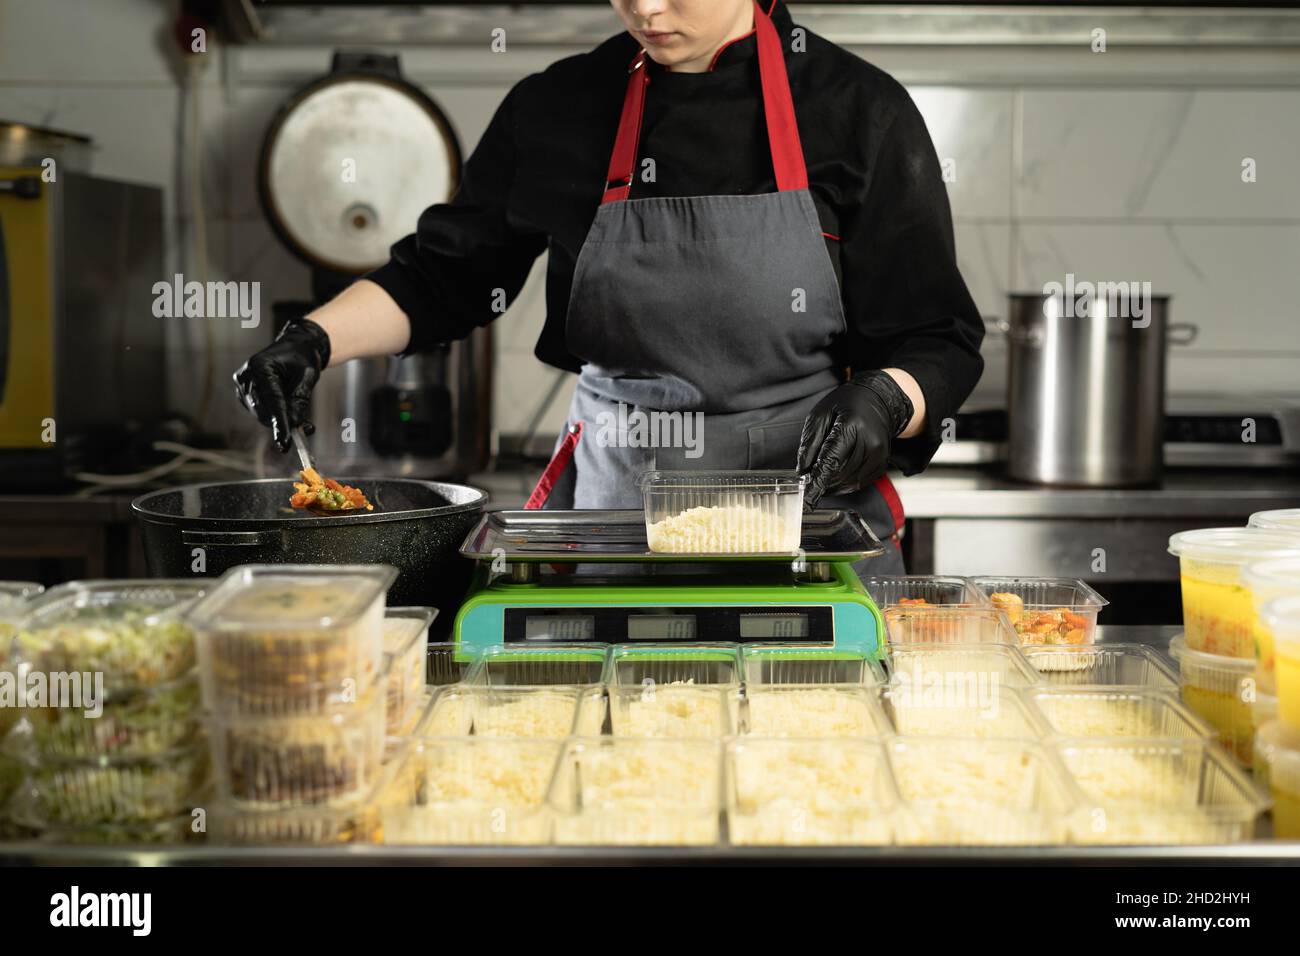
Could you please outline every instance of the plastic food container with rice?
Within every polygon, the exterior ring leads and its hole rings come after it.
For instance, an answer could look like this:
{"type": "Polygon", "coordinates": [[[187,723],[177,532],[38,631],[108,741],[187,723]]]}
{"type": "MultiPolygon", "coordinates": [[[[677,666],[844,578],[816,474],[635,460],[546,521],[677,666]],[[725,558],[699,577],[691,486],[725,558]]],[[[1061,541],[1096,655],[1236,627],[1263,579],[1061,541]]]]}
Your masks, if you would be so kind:
{"type": "Polygon", "coordinates": [[[1257,733],[1256,754],[1263,770],[1258,775],[1259,782],[1270,791],[1273,801],[1272,815],[1274,836],[1279,839],[1300,839],[1300,731],[1275,721],[1262,725],[1257,733]]]}
{"type": "Polygon", "coordinates": [[[437,609],[429,607],[395,607],[385,609],[383,625],[384,665],[387,676],[386,734],[408,734],[419,716],[424,692],[429,628],[437,614],[437,609]]]}
{"type": "Polygon", "coordinates": [[[1064,739],[1052,745],[1086,799],[1072,826],[1072,840],[1077,843],[1095,843],[1140,845],[1233,843],[1253,839],[1256,823],[1270,803],[1224,751],[1210,741],[1193,738],[1064,739]]]}
{"type": "Polygon", "coordinates": [[[1042,676],[1032,666],[1019,648],[1011,645],[985,643],[963,644],[921,644],[892,644],[886,663],[890,686],[907,684],[920,688],[956,680],[968,681],[981,679],[1005,687],[1025,687],[1042,683],[1042,676]]]}
{"type": "Polygon", "coordinates": [[[1242,580],[1250,592],[1254,609],[1253,628],[1258,685],[1261,693],[1276,694],[1276,639],[1263,614],[1264,607],[1273,601],[1287,597],[1300,597],[1300,557],[1288,558],[1276,558],[1247,565],[1242,572],[1242,580]]]}
{"type": "Polygon", "coordinates": [[[530,845],[551,842],[551,810],[545,799],[563,745],[561,740],[472,736],[455,738],[412,737],[378,802],[384,842],[388,844],[487,845],[530,845]]]}
{"type": "Polygon", "coordinates": [[[630,685],[687,683],[736,686],[740,683],[741,672],[739,646],[734,644],[644,644],[614,644],[611,657],[609,676],[611,685],[630,685]]]}
{"type": "Polygon", "coordinates": [[[1289,596],[1269,602],[1262,610],[1261,618],[1274,637],[1276,644],[1276,693],[1278,700],[1278,719],[1290,728],[1300,730],[1300,596],[1289,596]]]}
{"type": "Polygon", "coordinates": [[[474,648],[459,642],[429,642],[426,647],[427,653],[425,673],[425,686],[441,687],[466,681],[476,662],[480,652],[474,648]]]}
{"type": "Polygon", "coordinates": [[[384,599],[397,570],[385,565],[281,566],[238,566],[225,574],[214,589],[191,609],[188,619],[196,631],[205,709],[223,716],[297,716],[328,711],[336,705],[365,698],[380,681],[384,649],[384,599]]]}
{"type": "Polygon", "coordinates": [[[885,675],[873,651],[851,647],[829,647],[824,645],[753,643],[740,646],[743,679],[748,685],[773,684],[848,684],[871,685],[882,682],[885,675]]]}
{"type": "Polygon", "coordinates": [[[1080,579],[1024,577],[975,577],[970,581],[985,594],[992,605],[1006,614],[1020,642],[1025,645],[1069,646],[1092,645],[1095,641],[1098,614],[1109,602],[1080,579]]]}
{"type": "Polygon", "coordinates": [[[1049,728],[1041,713],[1019,690],[1002,685],[988,673],[950,674],[942,684],[895,684],[878,691],[883,711],[895,733],[911,736],[1038,739],[1048,734],[1049,728]]]}
{"type": "Polygon", "coordinates": [[[1180,694],[1183,702],[1215,729],[1220,743],[1245,766],[1251,766],[1254,732],[1252,705],[1256,695],[1254,658],[1227,657],[1193,650],[1187,647],[1182,634],[1171,640],[1170,653],[1178,663],[1180,674],[1180,694]]]}
{"type": "Polygon", "coordinates": [[[1157,690],[1113,688],[1085,688],[1053,687],[1028,690],[1027,698],[1045,718],[1051,733],[1068,737],[1182,737],[1212,739],[1218,736],[1216,730],[1170,694],[1157,690]]]}
{"type": "Polygon", "coordinates": [[[445,687],[438,691],[426,717],[418,724],[415,733],[419,736],[461,736],[471,734],[482,736],[557,739],[573,734],[583,688],[569,686],[497,687],[464,684],[445,687]]]}
{"type": "Polygon", "coordinates": [[[1243,578],[1244,568],[1249,564],[1274,558],[1300,558],[1300,536],[1254,528],[1214,528],[1180,532],[1170,537],[1169,552],[1179,558],[1185,638],[1187,649],[1223,656],[1254,659],[1255,655],[1255,609],[1250,591],[1243,578]]]}
{"type": "Polygon", "coordinates": [[[727,743],[724,759],[725,801],[729,839],[732,845],[800,846],[821,845],[883,845],[891,843],[899,799],[882,744],[868,739],[828,739],[824,740],[740,738],[727,743]]]}
{"type": "Polygon", "coordinates": [[[1029,662],[1046,683],[1055,686],[1096,686],[1158,690],[1177,693],[1179,683],[1178,672],[1167,663],[1165,657],[1144,644],[1104,643],[1074,647],[1032,645],[1021,648],[1029,662]]]}
{"type": "Polygon", "coordinates": [[[579,686],[599,684],[605,680],[607,663],[610,655],[609,645],[596,643],[566,643],[562,642],[536,646],[503,645],[486,648],[478,659],[478,665],[467,678],[469,682],[491,686],[529,686],[552,685],[579,686]]]}
{"type": "Polygon", "coordinates": [[[760,737],[790,738],[877,737],[892,733],[893,728],[881,708],[878,693],[875,687],[846,684],[792,684],[788,685],[747,685],[743,696],[735,695],[733,725],[737,734],[760,737]]]}
{"type": "Polygon", "coordinates": [[[564,746],[547,798],[554,815],[554,842],[563,845],[710,845],[718,843],[721,806],[721,742],[690,739],[643,739],[603,737],[570,739],[564,746]]]}
{"type": "MultiPolygon", "coordinates": [[[[611,686],[605,697],[611,734],[618,737],[651,738],[669,737],[710,739],[723,737],[732,732],[732,713],[739,688],[714,685],[670,684],[649,683],[641,686],[611,686]]],[[[588,735],[598,732],[603,723],[590,708],[599,706],[600,696],[592,693],[584,701],[584,712],[580,719],[580,732],[588,735]]]]}
{"type": "Polygon", "coordinates": [[[793,553],[800,548],[805,478],[784,471],[649,471],[641,476],[639,483],[643,496],[648,547],[652,552],[688,554],[738,554],[793,553]]]}
{"type": "Polygon", "coordinates": [[[1069,822],[1078,805],[1079,796],[1055,756],[1036,742],[997,739],[977,740],[946,737],[898,737],[886,744],[890,763],[902,802],[894,830],[899,844],[976,845],[1043,845],[1064,843],[1069,833],[1069,822]]]}
{"type": "Polygon", "coordinates": [[[1004,612],[992,607],[932,606],[895,605],[882,610],[889,644],[965,644],[980,643],[1013,645],[1020,643],[1004,612]]]}

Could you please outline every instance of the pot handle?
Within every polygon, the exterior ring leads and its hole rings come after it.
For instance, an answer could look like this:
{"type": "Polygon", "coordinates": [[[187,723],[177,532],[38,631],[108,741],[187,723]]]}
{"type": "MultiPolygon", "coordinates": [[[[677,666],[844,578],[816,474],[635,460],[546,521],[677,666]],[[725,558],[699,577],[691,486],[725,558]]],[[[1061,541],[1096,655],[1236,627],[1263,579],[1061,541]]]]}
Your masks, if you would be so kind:
{"type": "Polygon", "coordinates": [[[243,547],[256,546],[274,543],[280,538],[279,531],[241,531],[237,532],[193,530],[182,530],[182,540],[185,545],[231,547],[243,547]]]}
{"type": "Polygon", "coordinates": [[[1170,323],[1167,327],[1167,335],[1169,344],[1177,346],[1186,346],[1191,344],[1198,338],[1200,329],[1198,324],[1192,323],[1170,323]]]}

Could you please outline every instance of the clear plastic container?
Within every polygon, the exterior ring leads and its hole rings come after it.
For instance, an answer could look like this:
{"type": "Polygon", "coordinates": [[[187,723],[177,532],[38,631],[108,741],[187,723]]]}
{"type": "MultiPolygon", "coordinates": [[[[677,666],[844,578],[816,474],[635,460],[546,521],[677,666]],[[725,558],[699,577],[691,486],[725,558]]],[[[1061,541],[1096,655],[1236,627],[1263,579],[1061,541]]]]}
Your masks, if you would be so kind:
{"type": "Polygon", "coordinates": [[[616,644],[613,648],[610,668],[611,684],[626,686],[630,685],[687,683],[735,686],[739,684],[741,671],[738,644],[616,644]]]}
{"type": "Polygon", "coordinates": [[[1098,614],[1109,602],[1080,579],[1036,577],[977,577],[970,581],[985,594],[992,605],[1005,613],[1016,632],[1019,642],[1025,645],[1074,646],[1094,644],[1098,614]]]}
{"type": "Polygon", "coordinates": [[[1253,528],[1217,528],[1181,532],[1170,537],[1169,551],[1180,558],[1180,574],[1186,646],[1191,650],[1232,657],[1255,658],[1255,611],[1250,592],[1241,575],[1247,565],[1272,558],[1300,557],[1300,536],[1253,528]]]}
{"type": "Polygon", "coordinates": [[[563,745],[560,740],[480,737],[438,738],[414,737],[378,803],[385,844],[494,845],[533,845],[550,843],[552,813],[545,799],[563,745]]]}
{"type": "Polygon", "coordinates": [[[554,840],[561,845],[715,845],[719,840],[721,804],[721,743],[715,740],[602,738],[573,738],[565,744],[547,797],[554,814],[554,840]]]}
{"type": "Polygon", "coordinates": [[[737,733],[762,737],[790,738],[878,737],[892,732],[892,726],[881,709],[878,693],[874,687],[840,684],[802,685],[748,685],[743,696],[734,698],[738,705],[734,723],[737,733]]]}
{"type": "Polygon", "coordinates": [[[886,607],[882,612],[889,644],[940,644],[959,643],[1018,644],[1019,640],[1003,613],[991,607],[925,606],[903,606],[886,607]]]}
{"type": "Polygon", "coordinates": [[[570,735],[574,729],[582,688],[561,686],[515,687],[491,687],[464,684],[441,688],[434,700],[430,713],[415,729],[418,736],[452,736],[472,734],[483,736],[558,739],[570,735]]]}
{"type": "Polygon", "coordinates": [[[1276,839],[1300,840],[1300,732],[1274,721],[1262,725],[1257,733],[1256,753],[1263,766],[1257,777],[1261,785],[1269,790],[1273,799],[1273,832],[1276,839]]]}
{"type": "Polygon", "coordinates": [[[1169,694],[1158,690],[1058,687],[1029,690],[1026,695],[1044,717],[1052,733],[1069,737],[1170,737],[1215,738],[1217,731],[1169,694]]]}
{"type": "Polygon", "coordinates": [[[643,495],[647,538],[650,551],[665,553],[728,554],[796,552],[800,548],[805,478],[784,471],[651,471],[642,475],[639,484],[643,495]]]}
{"type": "Polygon", "coordinates": [[[1042,676],[1032,667],[1018,646],[982,643],[968,644],[922,644],[893,644],[886,665],[890,685],[909,684],[919,687],[950,680],[949,674],[959,675],[978,688],[980,681],[1007,687],[1025,687],[1042,683],[1042,676]]]}
{"type": "Polygon", "coordinates": [[[15,756],[0,748],[0,834],[4,833],[9,817],[9,802],[15,793],[19,790],[25,775],[25,769],[23,763],[15,756]]]}
{"type": "Polygon", "coordinates": [[[475,648],[456,642],[436,642],[427,644],[427,662],[425,674],[425,685],[439,687],[461,682],[467,679],[480,653],[475,648]]]}
{"type": "MultiPolygon", "coordinates": [[[[614,686],[609,688],[606,696],[611,734],[620,737],[654,738],[661,737],[690,738],[720,738],[731,733],[732,702],[738,693],[737,689],[717,686],[677,684],[648,684],[641,686],[614,686]]],[[[582,721],[584,731],[589,732],[598,724],[589,711],[582,721]]]]}
{"type": "Polygon", "coordinates": [[[1241,579],[1250,592],[1254,610],[1253,629],[1258,685],[1262,693],[1276,694],[1276,640],[1262,613],[1265,606],[1274,600],[1290,596],[1300,596],[1300,558],[1277,558],[1251,564],[1242,569],[1241,579]]]}
{"type": "Polygon", "coordinates": [[[870,576],[863,578],[863,582],[874,603],[882,610],[888,607],[901,606],[925,607],[933,605],[950,606],[991,607],[988,597],[965,578],[919,575],[894,575],[890,576],[870,576]]]}
{"type": "Polygon", "coordinates": [[[1263,511],[1254,513],[1248,519],[1248,527],[1274,531],[1296,532],[1300,534],[1300,508],[1263,511]]]}
{"type": "Polygon", "coordinates": [[[7,666],[10,642],[17,630],[17,623],[29,607],[30,603],[44,591],[44,586],[33,582],[0,581],[0,670],[7,666]]]}
{"type": "Polygon", "coordinates": [[[377,785],[376,789],[360,803],[341,807],[327,806],[274,810],[260,809],[250,810],[237,803],[228,801],[213,801],[207,819],[210,843],[225,845],[316,845],[373,844],[381,842],[380,810],[377,802],[379,790],[377,785]]]}
{"type": "Polygon", "coordinates": [[[41,755],[68,758],[156,756],[195,744],[201,736],[200,693],[197,673],[192,673],[177,680],[146,690],[136,690],[119,693],[106,692],[89,716],[87,709],[71,707],[28,707],[23,711],[31,726],[31,739],[36,752],[41,755]]]}
{"type": "Polygon", "coordinates": [[[1211,844],[1239,842],[1253,838],[1256,821],[1269,802],[1242,771],[1233,765],[1231,757],[1211,741],[1192,738],[1117,738],[1108,739],[1065,739],[1053,746],[1085,798],[1071,830],[1074,842],[1136,845],[1211,844]]]}
{"type": "Polygon", "coordinates": [[[480,683],[490,686],[521,686],[555,685],[576,686],[600,684],[604,679],[610,653],[609,645],[594,643],[548,643],[544,646],[509,644],[486,649],[479,658],[479,665],[467,680],[473,683],[480,683]]]}
{"type": "Polygon", "coordinates": [[[1054,756],[1037,743],[1009,740],[979,740],[938,737],[896,738],[887,743],[890,765],[903,802],[896,823],[896,841],[903,844],[970,845],[1046,845],[1063,843],[1068,838],[1070,817],[1078,805],[1078,794],[1054,756]]]}
{"type": "Polygon", "coordinates": [[[206,746],[198,745],[160,756],[77,759],[44,758],[26,767],[26,779],[12,799],[11,808],[14,818],[37,829],[135,823],[165,820],[191,811],[209,776],[209,756],[206,746]]]}
{"type": "Polygon", "coordinates": [[[1071,647],[1053,646],[1028,646],[1021,648],[1029,662],[1041,675],[1045,682],[1054,686],[1086,686],[1125,687],[1176,692],[1179,685],[1178,673],[1161,654],[1146,645],[1125,643],[1105,643],[1100,645],[1071,647]]]}
{"type": "Polygon", "coordinates": [[[387,672],[387,693],[386,732],[390,734],[407,734],[418,718],[424,693],[429,627],[438,612],[434,607],[393,607],[384,611],[384,665],[387,672]]]}
{"type": "Polygon", "coordinates": [[[30,668],[47,674],[82,672],[102,674],[104,691],[118,693],[170,683],[195,668],[195,634],[182,615],[211,582],[188,580],[107,580],[74,582],[56,587],[29,605],[27,612],[20,620],[13,646],[14,656],[30,668]]]}
{"type": "Polygon", "coordinates": [[[1180,634],[1171,641],[1170,652],[1179,665],[1181,698],[1188,707],[1215,728],[1220,743],[1244,765],[1251,766],[1254,732],[1252,703],[1256,695],[1253,659],[1214,655],[1189,649],[1180,634]]]}
{"type": "Polygon", "coordinates": [[[744,682],[750,685],[782,684],[824,684],[835,683],[871,685],[884,681],[884,673],[873,651],[851,647],[835,647],[823,645],[754,643],[742,645],[740,649],[744,682]]]}
{"type": "Polygon", "coordinates": [[[222,716],[293,716],[321,712],[338,703],[365,697],[378,681],[382,670],[384,597],[397,572],[384,565],[303,566],[299,565],[246,565],[229,570],[216,587],[190,611],[189,618],[197,633],[205,709],[222,716]]]}
{"type": "Polygon", "coordinates": [[[1040,739],[1050,730],[1042,715],[1018,690],[988,679],[988,674],[969,674],[965,680],[955,680],[956,675],[950,671],[942,684],[896,684],[878,691],[882,709],[895,733],[911,736],[1040,739]]]}
{"type": "Polygon", "coordinates": [[[192,813],[187,812],[168,819],[135,823],[95,824],[83,826],[46,826],[40,829],[38,836],[41,842],[62,846],[105,845],[120,846],[173,846],[206,842],[207,834],[198,820],[192,813]]]}
{"type": "Polygon", "coordinates": [[[1276,640],[1275,668],[1279,720],[1290,728],[1300,730],[1300,597],[1284,597],[1270,602],[1262,609],[1261,618],[1276,640]]]}
{"type": "Polygon", "coordinates": [[[294,717],[226,716],[210,715],[207,724],[214,758],[216,794],[220,801],[237,803],[243,809],[283,809],[337,805],[358,801],[375,785],[379,777],[384,747],[385,695],[379,687],[357,702],[335,704],[315,714],[294,717]]]}
{"type": "Polygon", "coordinates": [[[816,740],[741,738],[728,743],[725,753],[725,799],[730,843],[737,845],[797,846],[816,845],[884,845],[892,842],[894,821],[899,801],[884,748],[876,741],[864,739],[820,739],[816,740]]]}

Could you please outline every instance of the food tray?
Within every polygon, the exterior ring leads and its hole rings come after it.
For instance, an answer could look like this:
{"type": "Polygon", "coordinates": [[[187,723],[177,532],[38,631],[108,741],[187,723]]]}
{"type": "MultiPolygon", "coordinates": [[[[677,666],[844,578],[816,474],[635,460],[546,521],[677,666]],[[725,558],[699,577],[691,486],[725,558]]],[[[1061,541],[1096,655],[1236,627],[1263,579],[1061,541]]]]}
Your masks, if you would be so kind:
{"type": "Polygon", "coordinates": [[[226,573],[215,588],[189,612],[189,619],[196,630],[205,709],[223,716],[294,716],[324,711],[336,704],[364,697],[379,680],[382,666],[384,595],[397,573],[392,567],[376,565],[304,566],[240,566],[226,573]]]}
{"type": "Polygon", "coordinates": [[[30,724],[31,743],[38,755],[66,758],[89,758],[101,756],[157,756],[195,744],[201,734],[199,681],[195,672],[177,680],[146,690],[135,690],[118,693],[106,692],[99,704],[99,715],[91,718],[84,709],[61,707],[26,708],[24,712],[30,724]]]}
{"type": "Polygon", "coordinates": [[[910,736],[968,737],[977,739],[1012,738],[1026,740],[1042,738],[1050,731],[1038,709],[1016,690],[989,679],[987,674],[973,673],[964,681],[946,680],[942,686],[897,684],[877,690],[882,708],[894,733],[910,736]]]}
{"type": "Polygon", "coordinates": [[[1064,842],[1069,833],[1069,821],[1078,804],[1078,795],[1054,755],[1037,743],[1011,740],[928,737],[897,737],[887,743],[890,764],[902,801],[895,828],[897,842],[906,845],[929,844],[952,845],[1040,845],[1064,842]]]}
{"type": "MultiPolygon", "coordinates": [[[[620,737],[647,738],[671,737],[682,738],[721,738],[731,732],[732,700],[739,690],[715,685],[649,684],[642,686],[612,686],[607,691],[608,722],[612,735],[620,737]]],[[[584,713],[580,720],[580,730],[588,736],[604,725],[590,709],[592,705],[599,706],[597,695],[593,694],[584,699],[584,713]]]]}
{"type": "Polygon", "coordinates": [[[384,667],[387,673],[386,733],[401,734],[409,732],[418,716],[424,692],[429,628],[437,613],[434,607],[393,607],[384,611],[384,667]]]}
{"type": "Polygon", "coordinates": [[[880,845],[892,842],[894,819],[899,799],[882,745],[867,739],[783,740],[749,738],[733,740],[726,746],[724,782],[729,841],[735,845],[802,846],[817,845],[880,845]]]}
{"type": "Polygon", "coordinates": [[[896,605],[882,610],[889,644],[934,644],[963,643],[1018,644],[1019,640],[1002,611],[989,607],[940,606],[935,607],[896,605]]]}
{"type": "Polygon", "coordinates": [[[1092,645],[1095,641],[1098,613],[1108,602],[1082,580],[1065,578],[1013,577],[977,577],[971,579],[972,584],[986,594],[991,604],[1006,613],[1021,643],[1027,645],[1092,645]]]}
{"type": "Polygon", "coordinates": [[[892,732],[892,726],[882,710],[876,688],[849,684],[748,685],[743,696],[735,696],[734,728],[737,733],[759,737],[800,738],[878,737],[892,732]]]}
{"type": "Polygon", "coordinates": [[[806,478],[779,471],[651,471],[642,475],[638,483],[643,495],[646,536],[650,551],[657,553],[715,554],[737,554],[794,553],[801,541],[802,504],[806,478]]]}
{"type": "Polygon", "coordinates": [[[966,578],[923,575],[893,575],[889,576],[868,576],[862,580],[872,599],[881,610],[895,606],[926,606],[931,605],[985,607],[991,606],[987,597],[966,578]]]}
{"type": "Polygon", "coordinates": [[[873,652],[862,648],[804,644],[753,643],[740,645],[743,678],[748,685],[771,684],[819,684],[840,683],[870,685],[882,682],[885,674],[873,652]]]}
{"type": "Polygon", "coordinates": [[[358,800],[378,781],[383,754],[386,694],[379,688],[355,703],[338,703],[319,713],[296,717],[224,716],[210,715],[207,724],[214,760],[217,799],[236,803],[243,809],[284,809],[346,803],[358,800]]]}
{"type": "Polygon", "coordinates": [[[549,843],[551,836],[551,810],[545,799],[563,743],[559,740],[489,737],[433,738],[412,737],[398,769],[379,803],[385,844],[524,845],[549,843]]]}
{"type": "Polygon", "coordinates": [[[116,693],[168,683],[193,669],[195,662],[194,634],[181,615],[208,585],[191,580],[74,581],[51,590],[32,603],[18,625],[19,632],[14,641],[15,656],[34,670],[47,673],[102,672],[105,691],[116,693]]]}
{"type": "Polygon", "coordinates": [[[1044,681],[1055,686],[1090,686],[1127,687],[1177,692],[1179,680],[1177,671],[1169,665],[1161,654],[1143,644],[1105,643],[1100,645],[1071,647],[1034,645],[1022,647],[1025,656],[1044,681]]]}
{"type": "Polygon", "coordinates": [[[1182,737],[1209,739],[1216,737],[1216,730],[1170,695],[1158,690],[1056,687],[1030,690],[1026,696],[1043,716],[1052,733],[1069,737],[1182,737]]]}
{"type": "Polygon", "coordinates": [[[489,686],[546,685],[563,685],[574,686],[599,684],[605,679],[610,652],[609,645],[596,643],[548,643],[544,646],[506,645],[487,648],[479,658],[478,665],[466,680],[472,683],[479,683],[489,686]]]}
{"type": "Polygon", "coordinates": [[[1052,745],[1086,799],[1072,827],[1072,838],[1078,842],[1143,844],[1230,843],[1252,839],[1257,819],[1270,803],[1222,749],[1208,741],[1191,738],[1129,738],[1125,739],[1067,739],[1052,745]]]}
{"type": "Polygon", "coordinates": [[[206,843],[207,833],[201,828],[206,825],[191,811],[168,819],[135,823],[97,824],[82,826],[45,826],[39,832],[39,839],[48,844],[64,846],[170,846],[206,843]]]}
{"type": "Polygon", "coordinates": [[[721,685],[738,685],[740,681],[740,665],[739,644],[614,644],[610,666],[610,682],[615,685],[630,685],[687,683],[721,685]]]}
{"type": "Polygon", "coordinates": [[[1170,537],[1169,552],[1179,557],[1184,629],[1187,647],[1191,650],[1232,657],[1251,658],[1255,656],[1255,609],[1250,593],[1241,576],[1246,565],[1271,558],[1300,557],[1300,537],[1256,528],[1216,528],[1181,532],[1170,537]]]}
{"type": "Polygon", "coordinates": [[[712,740],[605,738],[573,738],[566,743],[548,794],[548,804],[554,812],[554,840],[561,845],[712,845],[718,843],[721,802],[721,744],[712,740]]]}
{"type": "Polygon", "coordinates": [[[994,644],[940,644],[924,643],[892,645],[885,665],[889,683],[894,687],[905,682],[922,688],[934,680],[944,680],[948,674],[958,673],[978,678],[982,675],[1004,687],[1025,687],[1040,683],[1042,679],[1018,647],[994,644]]]}
{"type": "Polygon", "coordinates": [[[1254,724],[1251,701],[1255,691],[1255,668],[1253,659],[1229,657],[1190,650],[1185,644],[1183,636],[1179,635],[1171,641],[1170,652],[1180,667],[1180,693],[1183,703],[1217,730],[1219,742],[1245,766],[1251,766],[1254,734],[1254,724]]]}
{"type": "Polygon", "coordinates": [[[483,736],[558,739],[570,735],[574,730],[582,688],[572,686],[496,687],[464,684],[441,688],[434,698],[427,717],[421,720],[414,733],[420,736],[449,736],[473,734],[483,736]]]}
{"type": "MultiPolygon", "coordinates": [[[[767,554],[673,554],[650,551],[643,510],[591,510],[557,511],[543,510],[495,511],[484,515],[462,544],[461,555],[483,563],[501,559],[508,563],[657,562],[693,562],[705,557],[729,561],[756,561],[791,562],[791,552],[767,554]]],[[[855,511],[821,510],[802,515],[800,557],[809,561],[855,561],[884,553],[884,546],[855,511]]]]}

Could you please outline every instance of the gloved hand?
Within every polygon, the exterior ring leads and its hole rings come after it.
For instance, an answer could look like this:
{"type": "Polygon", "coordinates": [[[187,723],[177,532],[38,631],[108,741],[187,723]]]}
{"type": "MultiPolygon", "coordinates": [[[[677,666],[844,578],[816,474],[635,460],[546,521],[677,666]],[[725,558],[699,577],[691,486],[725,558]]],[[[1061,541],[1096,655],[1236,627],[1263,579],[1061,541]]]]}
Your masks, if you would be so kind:
{"type": "Polygon", "coordinates": [[[798,458],[799,474],[807,476],[804,500],[806,510],[814,509],[825,494],[843,494],[855,492],[877,480],[886,470],[893,439],[905,429],[914,414],[913,404],[891,376],[880,370],[858,374],[827,394],[812,410],[803,427],[798,458]]]}
{"type": "Polygon", "coordinates": [[[238,398],[263,424],[271,428],[273,440],[281,452],[287,451],[291,443],[291,429],[301,425],[307,435],[314,432],[314,426],[307,419],[311,393],[330,357],[330,342],[326,331],[310,319],[300,319],[286,325],[273,343],[250,358],[234,375],[238,398]]]}

